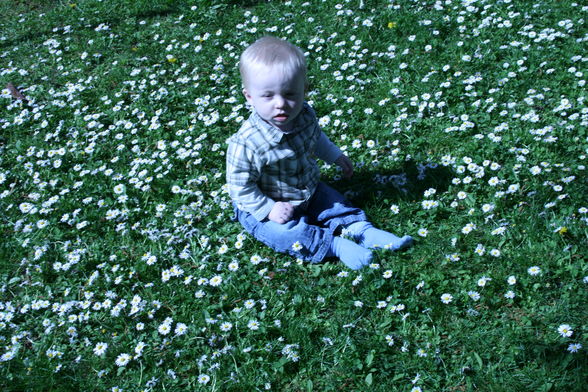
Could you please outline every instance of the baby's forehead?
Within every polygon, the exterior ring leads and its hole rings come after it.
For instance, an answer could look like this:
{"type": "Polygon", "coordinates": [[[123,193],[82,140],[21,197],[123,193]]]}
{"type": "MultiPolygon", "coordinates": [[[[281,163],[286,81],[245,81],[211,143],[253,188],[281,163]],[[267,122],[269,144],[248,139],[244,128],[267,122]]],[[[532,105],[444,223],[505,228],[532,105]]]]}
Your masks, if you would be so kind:
{"type": "Polygon", "coordinates": [[[247,73],[254,74],[262,74],[266,73],[279,74],[283,76],[295,76],[301,74],[305,74],[305,71],[306,70],[294,67],[287,63],[251,63],[245,65],[245,69],[247,73]]]}
{"type": "Polygon", "coordinates": [[[245,80],[246,84],[252,81],[260,82],[267,81],[281,80],[285,82],[291,82],[304,81],[306,77],[305,69],[293,69],[284,65],[274,64],[272,65],[256,65],[249,67],[245,70],[246,75],[245,80]]]}

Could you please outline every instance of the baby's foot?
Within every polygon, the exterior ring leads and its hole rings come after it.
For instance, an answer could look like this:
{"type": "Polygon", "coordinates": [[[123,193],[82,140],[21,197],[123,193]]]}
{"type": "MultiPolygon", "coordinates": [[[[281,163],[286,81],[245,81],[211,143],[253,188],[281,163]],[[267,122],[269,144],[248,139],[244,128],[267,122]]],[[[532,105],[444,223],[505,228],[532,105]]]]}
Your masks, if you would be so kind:
{"type": "Polygon", "coordinates": [[[375,228],[371,223],[364,221],[360,222],[356,222],[346,227],[346,232],[351,235],[354,239],[358,241],[361,246],[368,248],[380,248],[392,250],[399,250],[407,248],[413,245],[414,241],[412,237],[407,235],[401,238],[389,232],[375,228]]]}
{"type": "Polygon", "coordinates": [[[359,243],[363,246],[369,248],[381,248],[395,251],[405,249],[413,245],[414,241],[412,237],[408,235],[406,235],[400,238],[391,233],[381,230],[373,228],[366,231],[364,234],[363,240],[359,243]]]}
{"type": "Polygon", "coordinates": [[[365,266],[370,264],[372,257],[372,253],[370,250],[342,237],[336,236],[333,240],[330,251],[328,255],[338,257],[345,265],[351,269],[356,270],[360,269],[365,266]]]}

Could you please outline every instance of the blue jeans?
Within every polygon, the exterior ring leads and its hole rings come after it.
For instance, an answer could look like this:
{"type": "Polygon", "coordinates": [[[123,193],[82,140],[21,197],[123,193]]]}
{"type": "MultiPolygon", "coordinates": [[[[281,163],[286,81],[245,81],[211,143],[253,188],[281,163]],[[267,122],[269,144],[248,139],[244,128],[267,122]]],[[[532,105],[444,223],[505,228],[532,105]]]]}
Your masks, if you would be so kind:
{"type": "Polygon", "coordinates": [[[341,226],[360,221],[366,221],[367,217],[361,209],[354,207],[337,191],[324,183],[320,182],[311,198],[303,205],[296,207],[293,218],[282,225],[266,218],[260,222],[249,213],[234,207],[236,217],[248,233],[258,240],[275,250],[282,253],[287,253],[299,258],[316,263],[322,261],[330,249],[335,231],[341,226]],[[297,250],[292,246],[296,243],[300,245],[297,250]]]}

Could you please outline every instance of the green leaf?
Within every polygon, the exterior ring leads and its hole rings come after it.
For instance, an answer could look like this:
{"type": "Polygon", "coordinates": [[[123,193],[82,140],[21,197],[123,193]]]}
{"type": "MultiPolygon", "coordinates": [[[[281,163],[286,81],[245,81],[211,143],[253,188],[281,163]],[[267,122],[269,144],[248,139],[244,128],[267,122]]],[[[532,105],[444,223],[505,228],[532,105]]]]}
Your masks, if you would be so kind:
{"type": "Polygon", "coordinates": [[[483,362],[480,356],[475,352],[473,353],[476,360],[480,368],[484,367],[483,366],[483,362]]]}
{"type": "Polygon", "coordinates": [[[403,373],[398,373],[393,377],[392,381],[397,381],[402,379],[406,377],[407,376],[403,373]]]}
{"type": "Polygon", "coordinates": [[[386,328],[391,324],[392,320],[391,319],[388,319],[384,320],[381,324],[380,322],[379,328],[382,329],[386,328]]]}
{"type": "Polygon", "coordinates": [[[321,272],[321,268],[317,266],[313,265],[311,267],[311,276],[313,277],[317,277],[319,276],[321,272]]]}
{"type": "Polygon", "coordinates": [[[372,350],[367,356],[366,360],[366,364],[368,367],[372,364],[374,357],[374,350],[372,350]]]}
{"type": "Polygon", "coordinates": [[[275,363],[274,364],[273,366],[275,370],[281,373],[284,370],[283,367],[288,361],[288,359],[286,358],[281,358],[280,360],[275,363]]]}
{"type": "Polygon", "coordinates": [[[366,376],[365,381],[368,386],[371,386],[373,381],[373,375],[374,374],[370,373],[366,376]]]}
{"type": "Polygon", "coordinates": [[[553,386],[553,383],[549,382],[546,383],[538,390],[542,392],[547,392],[551,390],[553,386]]]}

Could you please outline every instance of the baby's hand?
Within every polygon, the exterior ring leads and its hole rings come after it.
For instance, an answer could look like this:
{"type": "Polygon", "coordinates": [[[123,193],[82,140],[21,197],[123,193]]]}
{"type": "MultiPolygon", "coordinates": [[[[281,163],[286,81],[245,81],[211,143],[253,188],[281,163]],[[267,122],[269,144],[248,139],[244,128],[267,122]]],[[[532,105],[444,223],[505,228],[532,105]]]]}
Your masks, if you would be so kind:
{"type": "Polygon", "coordinates": [[[283,224],[289,221],[293,217],[294,213],[294,207],[291,203],[287,202],[276,202],[273,207],[268,216],[268,219],[279,224],[283,224]]]}
{"type": "Polygon", "coordinates": [[[352,177],[354,169],[353,168],[353,164],[352,162],[346,155],[342,154],[333,162],[341,168],[343,172],[343,177],[348,178],[352,177]]]}

